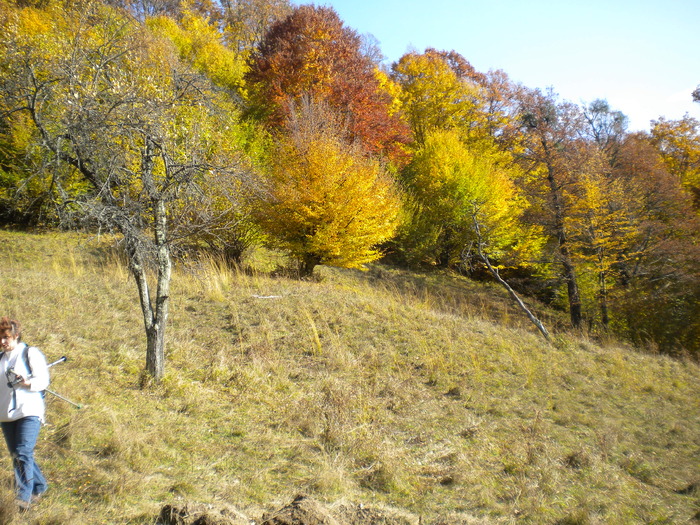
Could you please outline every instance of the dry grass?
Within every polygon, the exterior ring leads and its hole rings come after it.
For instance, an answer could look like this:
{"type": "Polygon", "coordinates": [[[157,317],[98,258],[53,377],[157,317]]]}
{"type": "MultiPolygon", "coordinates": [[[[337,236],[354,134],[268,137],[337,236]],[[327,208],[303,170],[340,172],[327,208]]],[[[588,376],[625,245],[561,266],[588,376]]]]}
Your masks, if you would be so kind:
{"type": "MultiPolygon", "coordinates": [[[[53,369],[53,389],[87,406],[80,411],[56,399],[49,399],[49,426],[43,430],[38,453],[52,487],[44,502],[28,516],[29,523],[153,523],[161,505],[178,501],[234,506],[253,518],[279,506],[303,490],[326,502],[346,501],[399,508],[424,523],[684,523],[700,512],[700,371],[697,364],[645,354],[560,333],[555,344],[545,344],[497,289],[451,276],[425,276],[377,267],[366,273],[321,268],[316,282],[271,277],[263,271],[230,271],[213,260],[179,269],[174,275],[166,377],[160,385],[139,389],[145,342],[134,286],[118,257],[91,238],[68,234],[33,235],[1,232],[3,313],[23,320],[26,341],[40,346],[51,360],[67,354],[69,361],[53,369]]],[[[0,466],[9,478],[9,459],[3,454],[0,466]]],[[[0,523],[11,523],[17,516],[0,513],[0,523]]],[[[6,483],[0,486],[0,498],[8,497],[6,483]]],[[[559,316],[544,312],[552,324],[559,316]]]]}

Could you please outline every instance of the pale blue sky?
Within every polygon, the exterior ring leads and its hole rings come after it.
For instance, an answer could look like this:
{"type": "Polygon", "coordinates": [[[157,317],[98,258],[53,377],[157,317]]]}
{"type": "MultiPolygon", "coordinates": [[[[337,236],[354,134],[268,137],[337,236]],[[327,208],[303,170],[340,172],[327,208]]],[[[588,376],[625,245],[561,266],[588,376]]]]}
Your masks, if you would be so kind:
{"type": "Polygon", "coordinates": [[[295,4],[313,3],[333,7],[345,24],[361,34],[370,33],[376,38],[389,64],[411,49],[422,51],[427,47],[460,52],[477,70],[502,69],[515,81],[530,87],[553,88],[562,98],[579,104],[602,98],[629,117],[631,130],[648,130],[650,120],[663,116],[670,119],[679,119],[687,112],[700,120],[700,103],[692,103],[691,92],[700,82],[700,0],[374,0],[319,0],[312,2],[294,0],[295,4]]]}

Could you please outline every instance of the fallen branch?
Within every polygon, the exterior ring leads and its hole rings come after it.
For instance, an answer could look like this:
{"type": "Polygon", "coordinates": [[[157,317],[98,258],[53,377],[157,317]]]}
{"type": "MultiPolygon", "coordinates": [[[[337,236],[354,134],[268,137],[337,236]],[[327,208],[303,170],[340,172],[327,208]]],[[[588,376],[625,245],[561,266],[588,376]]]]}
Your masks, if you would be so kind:
{"type": "Polygon", "coordinates": [[[484,252],[482,247],[483,241],[481,230],[475,211],[472,216],[477,237],[477,251],[480,258],[484,263],[492,275],[508,292],[511,297],[526,314],[531,321],[548,341],[551,340],[551,336],[543,324],[528,308],[512,288],[498,273],[498,269],[493,267],[488,257],[484,252]]]}

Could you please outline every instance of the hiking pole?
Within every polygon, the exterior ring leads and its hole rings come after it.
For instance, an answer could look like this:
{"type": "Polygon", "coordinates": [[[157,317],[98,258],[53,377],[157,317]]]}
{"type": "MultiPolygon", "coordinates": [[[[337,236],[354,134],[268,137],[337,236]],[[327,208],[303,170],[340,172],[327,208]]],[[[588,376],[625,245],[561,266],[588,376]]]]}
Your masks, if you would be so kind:
{"type": "Polygon", "coordinates": [[[66,356],[62,356],[62,357],[54,362],[53,363],[47,364],[47,368],[49,368],[53,367],[53,366],[61,363],[67,361],[67,357],[66,356]]]}
{"type": "MultiPolygon", "coordinates": [[[[64,401],[74,406],[79,409],[83,408],[83,405],[76,403],[72,401],[49,389],[45,389],[44,392],[47,392],[64,401]]],[[[62,356],[61,358],[52,363],[46,365],[48,369],[54,366],[63,362],[67,361],[67,356],[62,356]]],[[[24,381],[24,378],[18,377],[12,381],[8,382],[8,386],[12,388],[16,385],[24,381]]],[[[10,371],[15,372],[11,368],[10,371]]]]}
{"type": "MultiPolygon", "coordinates": [[[[25,380],[21,377],[17,377],[13,380],[8,382],[8,386],[12,388],[13,387],[23,382],[25,380]]],[[[63,362],[67,361],[67,356],[62,356],[61,358],[52,363],[46,365],[48,369],[54,366],[63,362]]],[[[8,371],[15,373],[13,367],[8,371]]],[[[30,378],[32,377],[34,376],[30,376],[30,378]]]]}
{"type": "MultiPolygon", "coordinates": [[[[45,389],[45,391],[62,400],[74,406],[79,409],[83,409],[83,405],[74,402],[68,399],[49,389],[45,389]]],[[[63,356],[54,362],[47,365],[47,368],[50,368],[54,366],[63,362],[67,361],[67,356],[63,356]]]]}
{"type": "Polygon", "coordinates": [[[47,392],[60,399],[72,405],[78,409],[82,409],[84,405],[76,403],[66,398],[51,390],[45,388],[45,392],[47,392]]]}

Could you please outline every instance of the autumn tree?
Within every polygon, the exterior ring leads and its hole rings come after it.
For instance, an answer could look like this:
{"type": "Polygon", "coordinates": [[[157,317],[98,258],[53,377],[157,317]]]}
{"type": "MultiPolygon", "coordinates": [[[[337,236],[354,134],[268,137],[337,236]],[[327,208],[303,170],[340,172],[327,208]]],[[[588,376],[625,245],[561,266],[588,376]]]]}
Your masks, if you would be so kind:
{"type": "Polygon", "coordinates": [[[215,22],[221,18],[221,12],[218,0],[102,0],[103,3],[112,7],[123,9],[135,17],[141,22],[145,22],[148,18],[166,16],[178,19],[185,12],[195,12],[200,15],[211,19],[215,22]]]}
{"type": "Polygon", "coordinates": [[[520,120],[524,136],[522,150],[519,154],[523,167],[530,175],[522,181],[533,207],[529,219],[543,227],[553,243],[555,257],[562,270],[561,276],[566,285],[571,324],[576,328],[582,325],[583,315],[578,276],[572,252],[567,223],[572,200],[576,193],[576,184],[581,170],[586,168],[591,150],[585,142],[580,140],[580,133],[583,125],[581,113],[578,107],[569,103],[559,103],[552,92],[543,93],[539,90],[526,90],[522,93],[520,105],[520,120]]]}
{"type": "Polygon", "coordinates": [[[317,265],[322,264],[344,267],[358,267],[381,256],[379,245],[392,237],[397,225],[401,202],[397,187],[379,161],[367,155],[358,143],[347,144],[343,118],[327,104],[304,100],[292,111],[272,157],[268,186],[263,205],[258,208],[260,222],[278,246],[284,248],[298,261],[301,276],[310,276],[317,265]]]}
{"type": "MultiPolygon", "coordinates": [[[[614,269],[624,258],[629,248],[630,228],[628,213],[630,196],[628,189],[614,173],[620,151],[626,137],[627,117],[620,112],[613,110],[606,100],[598,99],[582,108],[582,126],[579,132],[583,141],[572,141],[568,147],[578,150],[579,164],[571,184],[566,192],[570,203],[568,212],[564,218],[566,228],[570,233],[571,258],[579,265],[581,290],[585,308],[587,295],[596,295],[593,300],[598,306],[600,323],[606,330],[610,322],[609,301],[609,292],[615,281],[614,269]]],[[[591,306],[588,312],[589,321],[596,317],[591,306]]]]}
{"type": "Polygon", "coordinates": [[[206,76],[219,86],[240,96],[244,88],[243,76],[247,68],[244,58],[224,45],[224,38],[220,31],[211,25],[209,20],[195,12],[185,9],[181,13],[178,19],[163,15],[151,17],[146,22],[147,27],[155,34],[166,38],[172,42],[177,49],[180,59],[191,66],[198,72],[206,76]]]}
{"type": "Polygon", "coordinates": [[[411,52],[404,55],[392,65],[391,78],[402,88],[399,96],[401,107],[411,127],[414,140],[420,145],[430,131],[437,130],[459,129],[464,141],[495,143],[503,150],[516,151],[518,146],[519,129],[517,125],[517,94],[520,88],[512,82],[503,71],[491,71],[485,74],[477,71],[465,58],[455,51],[447,52],[429,48],[422,53],[411,52]]]}
{"type": "Polygon", "coordinates": [[[480,112],[483,116],[480,122],[480,130],[493,139],[500,149],[514,153],[519,151],[522,138],[522,130],[519,125],[519,94],[524,88],[511,80],[503,70],[491,70],[484,74],[484,79],[481,83],[482,87],[480,91],[480,112]]]}
{"type": "Polygon", "coordinates": [[[410,124],[414,139],[419,145],[424,143],[428,135],[433,131],[448,130],[457,127],[466,128],[473,119],[477,104],[477,86],[463,78],[454,70],[442,54],[431,49],[422,54],[408,53],[392,66],[392,77],[401,87],[401,100],[403,109],[410,124]]]}
{"type": "Polygon", "coordinates": [[[700,121],[687,115],[683,118],[675,121],[670,121],[663,118],[652,122],[651,132],[652,142],[660,152],[667,170],[677,178],[686,190],[693,195],[696,209],[700,210],[700,121]]]}
{"type": "Polygon", "coordinates": [[[261,43],[264,36],[273,24],[286,18],[293,10],[289,0],[220,0],[223,20],[223,30],[228,46],[245,58],[261,43]]]}
{"type": "Polygon", "coordinates": [[[589,137],[598,148],[609,166],[614,167],[620,147],[626,136],[628,119],[622,112],[612,109],[607,101],[603,99],[596,99],[587,106],[583,108],[583,115],[587,125],[584,129],[584,134],[589,137]]]}
{"type": "Polygon", "coordinates": [[[31,125],[25,117],[4,115],[0,117],[0,222],[7,224],[29,226],[53,226],[63,223],[64,215],[58,202],[69,200],[75,195],[82,193],[82,185],[77,181],[70,182],[70,173],[64,172],[62,176],[66,183],[59,186],[55,184],[55,171],[49,172],[43,169],[43,160],[36,150],[31,146],[35,138],[31,130],[31,125]]]}
{"type": "Polygon", "coordinates": [[[485,77],[477,72],[462,56],[454,52],[441,52],[434,49],[427,49],[422,55],[414,52],[405,54],[399,61],[392,66],[392,77],[401,87],[401,103],[411,127],[414,139],[418,144],[422,144],[430,132],[460,128],[465,136],[477,127],[480,117],[480,89],[485,77]]]}
{"type": "Polygon", "coordinates": [[[477,208],[482,231],[482,244],[487,243],[491,257],[504,261],[507,253],[526,248],[533,240],[519,224],[519,219],[527,203],[518,194],[514,181],[516,170],[507,166],[498,150],[478,150],[465,144],[458,133],[453,131],[431,131],[422,146],[415,153],[412,161],[404,171],[402,179],[408,194],[408,218],[399,238],[399,243],[408,261],[415,264],[428,263],[444,267],[455,266],[461,262],[463,250],[475,240],[473,215],[477,208]]]}
{"type": "Polygon", "coordinates": [[[3,13],[8,23],[2,39],[2,82],[0,86],[3,108],[11,119],[24,118],[33,129],[37,147],[43,152],[48,167],[59,166],[84,180],[87,190],[76,205],[92,220],[121,234],[131,273],[136,281],[146,334],[146,369],[157,380],[164,374],[165,336],[169,310],[172,251],[183,231],[178,231],[176,218],[183,215],[182,196],[201,187],[201,175],[212,170],[224,176],[236,176],[239,167],[235,142],[220,136],[221,131],[235,126],[234,108],[207,81],[180,62],[173,46],[98,2],[84,2],[76,10],[55,4],[45,11],[14,9],[3,13]],[[155,270],[155,283],[150,282],[151,269],[155,270]]]}
{"type": "Polygon", "coordinates": [[[408,139],[405,126],[397,114],[392,113],[392,97],[381,88],[376,65],[362,51],[362,39],[356,32],[345,26],[332,8],[304,5],[294,9],[290,15],[270,28],[251,58],[251,70],[247,76],[255,103],[272,125],[279,128],[304,96],[323,102],[342,114],[347,123],[347,142],[359,141],[369,153],[385,155],[396,162],[404,157],[403,145],[408,139]]]}
{"type": "Polygon", "coordinates": [[[699,312],[700,255],[699,248],[700,222],[692,209],[689,196],[682,188],[677,178],[668,172],[652,141],[646,134],[639,133],[628,136],[620,150],[619,161],[613,176],[623,184],[623,191],[627,196],[627,215],[629,223],[629,234],[620,248],[625,251],[614,269],[617,275],[617,288],[616,311],[611,319],[617,332],[638,343],[650,343],[668,353],[679,353],[684,349],[697,354],[700,350],[698,335],[700,331],[699,312]]]}
{"type": "MultiPolygon", "coordinates": [[[[578,176],[576,197],[571,199],[570,211],[565,218],[566,227],[570,235],[571,257],[577,263],[583,283],[582,295],[586,295],[587,290],[595,291],[595,300],[598,305],[600,322],[604,329],[608,328],[610,321],[610,294],[619,281],[619,269],[635,252],[635,233],[630,214],[633,205],[634,193],[630,193],[631,187],[618,177],[611,175],[607,159],[602,154],[598,156],[592,155],[587,166],[578,176]],[[593,277],[587,279],[587,274],[593,277]]],[[[594,318],[593,314],[589,311],[589,318],[594,318]]]]}

